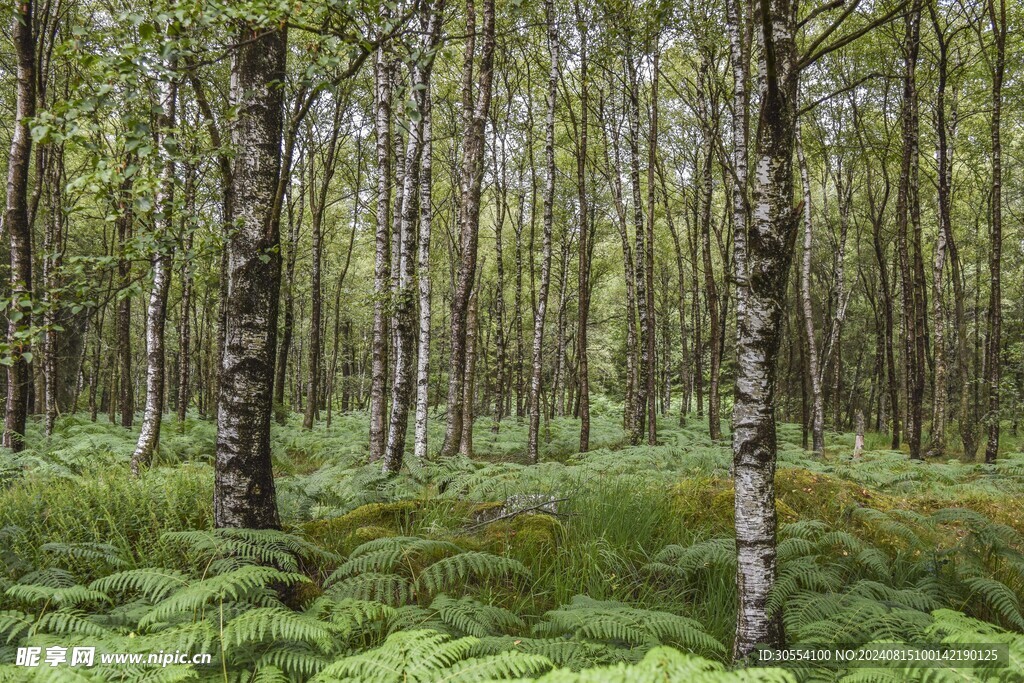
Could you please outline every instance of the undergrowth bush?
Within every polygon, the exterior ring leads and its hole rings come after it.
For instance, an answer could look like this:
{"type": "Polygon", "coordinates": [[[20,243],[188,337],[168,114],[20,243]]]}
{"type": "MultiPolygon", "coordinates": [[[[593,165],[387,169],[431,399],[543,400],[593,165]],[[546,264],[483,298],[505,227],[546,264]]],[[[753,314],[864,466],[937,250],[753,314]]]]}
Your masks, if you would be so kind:
{"type": "Polygon", "coordinates": [[[525,424],[513,418],[475,424],[477,457],[423,463],[413,460],[394,478],[367,462],[366,417],[358,413],[333,416],[332,426],[303,431],[294,419],[273,428],[273,455],[284,531],[212,530],[213,424],[197,419],[165,424],[155,466],[134,480],[127,471],[135,434],[114,425],[66,415],[49,441],[32,424],[26,451],[0,457],[0,681],[179,681],[566,681],[1019,680],[1024,671],[1024,454],[1012,454],[990,466],[959,461],[912,463],[901,453],[876,449],[853,459],[850,435],[830,435],[825,458],[812,458],[799,447],[800,427],[782,424],[778,476],[779,578],[769,606],[780,611],[790,643],[943,642],[1007,644],[1012,662],[1006,669],[930,669],[728,668],[736,599],[729,447],[711,443],[699,421],[661,420],[658,446],[629,447],[620,425],[621,405],[595,401],[591,453],[574,454],[579,421],[559,417],[542,430],[542,462],[524,465],[525,424]],[[214,660],[207,666],[106,665],[28,669],[12,665],[17,647],[95,646],[99,652],[208,651],[214,660]],[[501,507],[516,500],[547,502],[525,513],[501,507]]]}

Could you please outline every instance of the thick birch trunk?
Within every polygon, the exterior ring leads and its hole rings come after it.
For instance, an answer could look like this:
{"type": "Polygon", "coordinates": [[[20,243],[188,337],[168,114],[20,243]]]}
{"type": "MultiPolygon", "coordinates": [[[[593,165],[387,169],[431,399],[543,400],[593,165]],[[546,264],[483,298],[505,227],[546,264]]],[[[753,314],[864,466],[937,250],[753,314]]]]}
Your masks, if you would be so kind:
{"type": "Polygon", "coordinates": [[[30,324],[32,283],[32,228],[28,210],[28,176],[31,159],[32,140],[29,128],[30,120],[35,116],[36,86],[33,2],[22,0],[16,5],[12,22],[11,35],[15,47],[17,64],[17,86],[14,122],[9,153],[6,204],[4,227],[10,236],[10,266],[11,302],[8,314],[7,342],[12,361],[7,370],[7,395],[3,446],[17,452],[23,450],[28,408],[28,395],[32,382],[30,359],[22,355],[30,349],[18,334],[30,324]]]}
{"type": "Polygon", "coordinates": [[[287,50],[287,29],[241,24],[236,37],[239,44],[232,57],[232,101],[240,113],[232,131],[235,153],[233,175],[238,227],[229,234],[225,335],[218,404],[218,422],[214,496],[214,519],[216,527],[279,528],[270,444],[277,318],[280,286],[279,213],[278,189],[281,171],[281,143],[283,124],[283,90],[279,84],[284,81],[287,50]]]}
{"type": "Polygon", "coordinates": [[[764,8],[769,14],[761,25],[760,112],[757,137],[755,206],[746,257],[747,280],[739,283],[746,291],[739,297],[733,424],[738,607],[733,658],[746,659],[758,644],[780,646],[783,640],[781,615],[768,612],[767,603],[775,583],[777,571],[774,475],[777,451],[775,419],[775,398],[778,356],[786,298],[786,290],[800,213],[793,205],[792,160],[796,134],[796,105],[799,74],[796,62],[795,11],[787,0],[768,0],[764,8]]]}

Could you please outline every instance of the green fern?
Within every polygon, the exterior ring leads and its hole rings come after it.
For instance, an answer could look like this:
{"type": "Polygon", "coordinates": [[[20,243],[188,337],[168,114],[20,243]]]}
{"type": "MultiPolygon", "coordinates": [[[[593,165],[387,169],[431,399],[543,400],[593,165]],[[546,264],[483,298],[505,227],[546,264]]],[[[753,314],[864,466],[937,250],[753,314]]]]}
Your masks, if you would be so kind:
{"type": "Polygon", "coordinates": [[[431,594],[435,594],[464,583],[512,579],[530,577],[530,570],[519,561],[511,558],[498,556],[483,552],[471,551],[444,558],[432,564],[421,573],[417,580],[417,588],[431,594]]]}
{"type": "Polygon", "coordinates": [[[266,607],[252,609],[231,620],[225,627],[222,641],[225,648],[230,649],[268,641],[280,641],[284,640],[305,643],[325,651],[330,650],[338,629],[330,624],[308,616],[282,607],[266,607]]]}
{"type": "Polygon", "coordinates": [[[703,630],[697,621],[670,613],[636,608],[612,601],[597,601],[585,596],[576,596],[570,605],[548,612],[534,630],[537,635],[548,637],[571,635],[583,640],[600,641],[616,644],[620,643],[630,647],[650,647],[661,644],[674,644],[694,651],[724,653],[725,649],[722,644],[703,630]]]}
{"type": "Polygon", "coordinates": [[[468,596],[456,600],[444,595],[438,595],[429,606],[437,615],[441,622],[454,628],[463,634],[480,637],[525,631],[526,625],[522,618],[509,610],[497,606],[484,604],[468,596]]]}
{"type": "Polygon", "coordinates": [[[213,603],[249,600],[252,604],[263,606],[274,601],[269,588],[275,585],[285,586],[309,582],[308,578],[300,574],[284,572],[271,567],[248,565],[233,571],[189,584],[156,604],[139,622],[141,629],[185,613],[196,612],[213,603]]]}
{"type": "Polygon", "coordinates": [[[106,576],[91,583],[89,588],[109,594],[123,594],[134,593],[151,601],[159,601],[164,599],[187,584],[189,579],[185,573],[171,569],[141,568],[116,573],[106,576]]]}
{"type": "Polygon", "coordinates": [[[412,602],[414,593],[413,584],[406,577],[396,574],[370,572],[349,577],[336,582],[327,590],[327,594],[335,598],[348,598],[360,600],[373,601],[396,607],[412,602]]]}
{"type": "Polygon", "coordinates": [[[667,647],[653,648],[639,663],[594,668],[576,672],[569,670],[554,671],[536,679],[537,683],[663,683],[667,681],[685,681],[697,683],[795,683],[795,679],[791,673],[781,669],[763,668],[728,671],[723,665],[667,647]]]}
{"type": "Polygon", "coordinates": [[[358,681],[365,683],[414,683],[422,681],[483,681],[538,674],[550,668],[550,661],[537,655],[509,652],[481,657],[469,657],[471,650],[478,641],[471,636],[450,641],[449,636],[431,631],[418,630],[395,633],[380,647],[362,654],[344,658],[328,666],[312,680],[317,682],[358,681]]]}

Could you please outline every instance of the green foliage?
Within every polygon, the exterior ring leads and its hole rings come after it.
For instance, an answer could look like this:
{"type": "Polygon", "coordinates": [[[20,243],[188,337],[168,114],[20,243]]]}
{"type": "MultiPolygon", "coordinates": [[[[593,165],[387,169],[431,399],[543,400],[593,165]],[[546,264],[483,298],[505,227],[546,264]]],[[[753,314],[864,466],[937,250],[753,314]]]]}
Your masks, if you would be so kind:
{"type": "Polygon", "coordinates": [[[535,633],[547,637],[572,636],[583,639],[630,647],[672,644],[694,651],[724,653],[725,647],[714,638],[703,631],[699,623],[691,619],[666,612],[634,608],[614,601],[597,601],[585,596],[577,596],[570,605],[547,613],[544,621],[535,628],[535,633]]]}
{"type": "Polygon", "coordinates": [[[346,681],[372,683],[392,683],[438,681],[465,682],[510,678],[541,673],[551,667],[550,661],[541,656],[511,651],[480,657],[470,657],[470,652],[477,639],[470,636],[454,640],[443,634],[429,631],[414,630],[395,633],[380,647],[365,653],[341,659],[326,668],[312,680],[321,682],[334,681],[346,681]]]}
{"type": "MultiPolygon", "coordinates": [[[[553,454],[538,466],[461,459],[413,465],[390,480],[359,460],[365,446],[365,417],[345,415],[330,430],[275,427],[274,444],[285,531],[210,529],[210,468],[185,438],[170,441],[161,463],[135,480],[126,475],[132,433],[74,417],[63,418],[49,447],[37,434],[0,495],[0,662],[12,661],[15,647],[88,644],[103,652],[149,653],[164,650],[212,653],[212,664],[154,668],[139,665],[45,672],[51,680],[225,680],[233,681],[498,680],[538,677],[551,681],[944,680],[960,673],[978,678],[1019,675],[1024,669],[1021,599],[1024,594],[1024,510],[1015,502],[1024,492],[1024,458],[1010,456],[993,470],[957,462],[908,465],[904,456],[885,452],[815,460],[784,444],[777,482],[780,500],[779,577],[769,606],[781,611],[792,644],[888,641],[1006,642],[1015,658],[1007,670],[727,669],[735,596],[735,552],[727,450],[708,441],[700,427],[661,426],[662,446],[598,449],[584,456],[553,454]],[[558,498],[557,510],[480,523],[518,493],[558,498]],[[100,448],[92,462],[73,445],[80,436],[100,448]]],[[[512,453],[520,427],[510,420],[495,438],[488,428],[481,433],[489,453],[512,453]]],[[[25,680],[26,670],[0,663],[0,680],[25,680]]],[[[210,429],[197,420],[184,428],[203,444],[210,429]]],[[[572,432],[567,420],[551,433],[572,432]]]]}
{"type": "Polygon", "coordinates": [[[795,679],[787,672],[777,669],[753,669],[728,671],[721,664],[694,656],[683,654],[671,648],[659,647],[652,650],[637,664],[620,664],[615,666],[589,669],[578,672],[563,670],[552,672],[537,679],[538,683],[657,683],[663,681],[697,681],[701,683],[792,683],[795,679]]]}

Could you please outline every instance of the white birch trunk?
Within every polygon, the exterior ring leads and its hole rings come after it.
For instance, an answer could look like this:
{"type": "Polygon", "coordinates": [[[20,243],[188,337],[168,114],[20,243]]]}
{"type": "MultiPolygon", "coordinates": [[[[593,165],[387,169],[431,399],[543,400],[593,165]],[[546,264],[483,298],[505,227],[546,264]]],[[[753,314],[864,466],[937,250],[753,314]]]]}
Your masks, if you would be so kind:
{"type": "MultiPolygon", "coordinates": [[[[153,277],[146,318],[146,352],[147,356],[145,409],[139,437],[131,461],[131,472],[137,477],[142,467],[148,467],[159,442],[159,433],[162,420],[165,377],[165,351],[164,347],[167,301],[172,274],[173,246],[170,241],[175,179],[174,151],[166,148],[165,144],[175,124],[177,96],[177,85],[172,76],[166,76],[159,85],[160,112],[157,129],[157,144],[163,163],[154,209],[154,252],[152,257],[153,277]]],[[[173,72],[175,65],[173,58],[168,65],[168,71],[173,72]]]]}
{"type": "Polygon", "coordinates": [[[539,441],[542,355],[543,335],[550,279],[555,171],[554,145],[555,141],[555,111],[559,71],[559,56],[558,37],[553,0],[545,0],[547,28],[547,39],[550,62],[547,99],[545,154],[545,193],[544,197],[541,277],[538,289],[532,350],[532,365],[529,407],[529,427],[527,449],[527,462],[536,463],[538,459],[539,441]]]}
{"type": "Polygon", "coordinates": [[[813,310],[810,290],[811,284],[810,280],[812,249],[812,222],[811,191],[807,164],[800,136],[798,123],[796,144],[803,192],[803,219],[804,225],[801,276],[801,295],[804,317],[804,330],[808,351],[808,368],[812,397],[812,450],[815,455],[822,456],[824,448],[824,405],[813,317],[813,310]]]}

